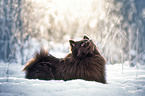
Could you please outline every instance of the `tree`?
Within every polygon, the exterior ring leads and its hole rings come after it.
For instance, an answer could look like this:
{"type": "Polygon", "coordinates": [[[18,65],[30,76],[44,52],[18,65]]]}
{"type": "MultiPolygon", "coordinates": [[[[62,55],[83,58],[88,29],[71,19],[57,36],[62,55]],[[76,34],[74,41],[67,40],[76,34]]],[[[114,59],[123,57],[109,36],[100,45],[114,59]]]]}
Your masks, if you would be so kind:
{"type": "MultiPolygon", "coordinates": [[[[21,36],[23,35],[22,27],[21,12],[21,2],[23,1],[19,0],[1,0],[0,3],[0,14],[1,12],[0,17],[0,46],[1,46],[0,49],[0,60],[5,60],[3,61],[8,62],[16,60],[16,53],[17,55],[16,51],[21,41],[22,43],[23,41],[23,37],[21,37],[20,42],[18,39],[18,35],[20,32],[21,36]]],[[[23,51],[23,46],[21,46],[21,47],[23,51]]],[[[21,54],[23,54],[22,52],[21,50],[21,54]]]]}

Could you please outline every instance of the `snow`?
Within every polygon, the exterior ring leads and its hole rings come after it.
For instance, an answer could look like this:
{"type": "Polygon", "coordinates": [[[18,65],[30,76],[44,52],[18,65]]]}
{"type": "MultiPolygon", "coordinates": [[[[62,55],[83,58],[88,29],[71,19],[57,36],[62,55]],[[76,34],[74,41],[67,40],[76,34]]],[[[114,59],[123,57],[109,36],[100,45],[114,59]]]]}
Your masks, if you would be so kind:
{"type": "Polygon", "coordinates": [[[96,82],[92,81],[78,80],[62,81],[64,80],[52,80],[48,81],[35,79],[33,80],[25,79],[25,73],[21,70],[25,67],[24,66],[14,63],[9,64],[9,63],[6,64],[2,62],[0,64],[0,96],[144,96],[145,92],[145,66],[138,65],[135,67],[129,67],[128,62],[124,63],[123,65],[121,64],[108,65],[106,66],[107,80],[108,84],[103,84],[96,82]]]}

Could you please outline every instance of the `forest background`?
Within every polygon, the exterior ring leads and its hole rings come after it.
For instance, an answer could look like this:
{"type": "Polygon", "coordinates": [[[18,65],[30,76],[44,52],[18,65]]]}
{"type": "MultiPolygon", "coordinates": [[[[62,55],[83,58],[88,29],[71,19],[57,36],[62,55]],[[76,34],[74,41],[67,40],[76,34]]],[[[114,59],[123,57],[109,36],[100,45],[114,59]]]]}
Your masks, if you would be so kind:
{"type": "Polygon", "coordinates": [[[65,53],[69,53],[69,45],[68,40],[73,39],[79,39],[85,34],[87,35],[94,41],[102,55],[106,58],[107,64],[111,64],[120,63],[125,64],[122,62],[128,61],[130,62],[130,66],[134,66],[138,64],[143,65],[145,64],[145,0],[0,0],[0,61],[5,62],[16,62],[23,65],[31,58],[32,58],[34,53],[39,50],[42,45],[47,45],[49,48],[49,50],[57,50],[65,53]],[[64,47],[59,47],[61,45],[64,47]]]}

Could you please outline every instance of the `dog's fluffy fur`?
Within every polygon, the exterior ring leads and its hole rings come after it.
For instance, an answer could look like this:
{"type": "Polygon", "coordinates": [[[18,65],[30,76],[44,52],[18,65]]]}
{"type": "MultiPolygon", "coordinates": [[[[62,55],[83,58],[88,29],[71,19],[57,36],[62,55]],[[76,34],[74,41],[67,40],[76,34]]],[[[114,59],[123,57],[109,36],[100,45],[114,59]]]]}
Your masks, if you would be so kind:
{"type": "Polygon", "coordinates": [[[24,69],[26,72],[26,78],[31,79],[39,79],[48,80],[52,79],[59,80],[67,80],[78,79],[82,79],[91,81],[95,81],[103,83],[106,83],[105,72],[105,60],[101,55],[98,50],[95,44],[86,36],[85,35],[83,39],[79,41],[75,41],[71,40],[69,41],[70,43],[71,49],[71,53],[69,54],[64,58],[63,59],[59,59],[53,56],[47,52],[48,51],[41,48],[40,53],[38,53],[36,54],[34,59],[30,60],[24,69]]]}

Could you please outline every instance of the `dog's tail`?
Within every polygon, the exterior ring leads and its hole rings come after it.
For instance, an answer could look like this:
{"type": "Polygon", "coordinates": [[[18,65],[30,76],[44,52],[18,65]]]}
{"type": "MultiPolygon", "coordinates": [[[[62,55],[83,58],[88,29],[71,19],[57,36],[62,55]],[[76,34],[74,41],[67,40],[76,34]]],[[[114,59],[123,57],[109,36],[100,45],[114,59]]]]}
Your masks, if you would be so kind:
{"type": "Polygon", "coordinates": [[[36,53],[34,58],[29,61],[28,62],[23,70],[24,71],[31,69],[35,64],[42,62],[47,62],[47,58],[48,59],[50,55],[47,50],[46,50],[43,48],[42,48],[39,50],[41,51],[36,53]]]}

